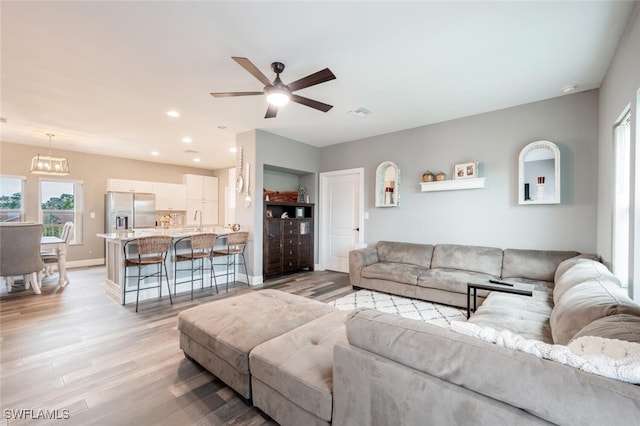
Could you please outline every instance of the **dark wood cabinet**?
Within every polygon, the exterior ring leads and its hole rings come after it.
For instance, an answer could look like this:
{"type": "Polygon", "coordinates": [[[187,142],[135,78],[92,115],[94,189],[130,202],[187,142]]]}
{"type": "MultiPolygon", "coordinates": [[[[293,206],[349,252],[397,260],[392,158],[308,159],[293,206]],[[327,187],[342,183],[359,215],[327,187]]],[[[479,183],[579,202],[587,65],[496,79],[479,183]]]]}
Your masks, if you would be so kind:
{"type": "Polygon", "coordinates": [[[286,273],[295,272],[301,270],[313,270],[314,264],[314,205],[305,203],[273,202],[265,201],[264,206],[263,262],[263,276],[267,278],[286,273]]]}

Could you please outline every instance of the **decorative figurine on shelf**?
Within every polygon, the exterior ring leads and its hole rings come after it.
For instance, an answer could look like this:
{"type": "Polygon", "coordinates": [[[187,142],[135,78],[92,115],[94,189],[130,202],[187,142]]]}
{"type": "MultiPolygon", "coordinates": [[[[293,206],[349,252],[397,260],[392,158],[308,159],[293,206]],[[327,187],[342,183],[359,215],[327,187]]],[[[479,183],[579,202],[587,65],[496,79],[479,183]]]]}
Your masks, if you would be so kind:
{"type": "Polygon", "coordinates": [[[305,202],[305,197],[307,193],[307,189],[306,186],[302,185],[299,185],[298,190],[298,202],[303,203],[305,202]]]}
{"type": "Polygon", "coordinates": [[[288,212],[284,212],[281,214],[281,218],[285,219],[289,218],[288,212]]]}
{"type": "Polygon", "coordinates": [[[436,176],[436,181],[442,181],[446,180],[446,174],[444,172],[440,171],[436,176]]]}
{"type": "Polygon", "coordinates": [[[422,176],[423,183],[424,182],[433,182],[434,178],[434,177],[433,173],[428,170],[422,176]]]}

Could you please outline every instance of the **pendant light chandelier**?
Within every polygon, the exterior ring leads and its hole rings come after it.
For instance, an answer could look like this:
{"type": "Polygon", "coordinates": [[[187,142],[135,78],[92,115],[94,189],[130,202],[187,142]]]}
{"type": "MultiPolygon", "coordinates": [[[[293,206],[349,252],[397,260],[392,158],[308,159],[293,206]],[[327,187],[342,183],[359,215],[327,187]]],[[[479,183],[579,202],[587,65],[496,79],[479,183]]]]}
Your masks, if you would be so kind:
{"type": "Polygon", "coordinates": [[[69,163],[67,158],[53,157],[52,154],[52,145],[51,138],[56,135],[46,134],[49,138],[49,155],[45,156],[37,155],[32,158],[31,169],[31,174],[53,175],[60,176],[70,175],[69,163]]]}

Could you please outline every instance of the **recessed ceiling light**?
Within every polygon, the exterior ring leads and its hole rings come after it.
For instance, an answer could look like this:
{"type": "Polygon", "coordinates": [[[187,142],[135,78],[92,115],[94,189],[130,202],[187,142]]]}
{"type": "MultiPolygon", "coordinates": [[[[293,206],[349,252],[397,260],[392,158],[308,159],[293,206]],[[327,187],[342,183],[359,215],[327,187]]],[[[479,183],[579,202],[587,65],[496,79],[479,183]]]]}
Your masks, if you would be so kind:
{"type": "Polygon", "coordinates": [[[175,118],[180,117],[180,113],[178,111],[174,110],[170,110],[168,111],[167,112],[167,116],[175,118]]]}
{"type": "Polygon", "coordinates": [[[237,148],[236,147],[232,147],[228,150],[232,153],[236,153],[237,152],[237,148]]]}
{"type": "Polygon", "coordinates": [[[223,130],[227,128],[227,127],[223,125],[219,125],[218,127],[217,125],[217,128],[223,130]]]}
{"type": "Polygon", "coordinates": [[[153,156],[158,156],[161,154],[157,151],[152,151],[151,154],[153,156]]]}
{"type": "Polygon", "coordinates": [[[561,88],[561,91],[565,94],[567,94],[575,92],[577,88],[577,85],[573,84],[575,85],[568,85],[561,88]]]}
{"type": "Polygon", "coordinates": [[[186,136],[187,137],[183,137],[182,140],[183,143],[188,144],[192,143],[192,139],[190,137],[186,136]]]}
{"type": "Polygon", "coordinates": [[[193,160],[193,162],[199,163],[201,161],[199,157],[194,157],[193,160]]]}

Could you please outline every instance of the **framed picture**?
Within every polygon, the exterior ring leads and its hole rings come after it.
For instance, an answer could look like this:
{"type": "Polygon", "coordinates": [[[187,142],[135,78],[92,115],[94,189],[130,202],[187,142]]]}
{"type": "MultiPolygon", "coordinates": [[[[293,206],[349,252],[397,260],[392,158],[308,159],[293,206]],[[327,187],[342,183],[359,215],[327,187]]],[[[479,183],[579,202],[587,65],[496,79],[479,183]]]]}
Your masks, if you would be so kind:
{"type": "Polygon", "coordinates": [[[459,179],[474,178],[478,177],[477,166],[477,162],[471,162],[469,163],[456,164],[454,167],[454,179],[459,179]]]}
{"type": "Polygon", "coordinates": [[[272,210],[267,209],[266,212],[266,217],[269,218],[273,218],[273,214],[272,210]]]}
{"type": "Polygon", "coordinates": [[[295,212],[295,217],[298,218],[303,218],[304,216],[304,207],[296,207],[295,212]]]}

